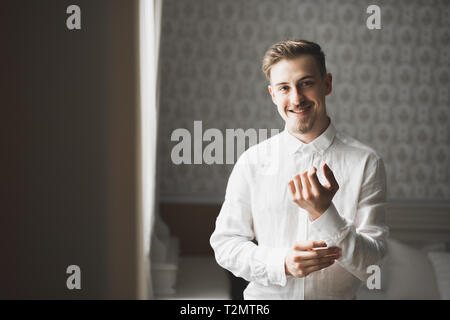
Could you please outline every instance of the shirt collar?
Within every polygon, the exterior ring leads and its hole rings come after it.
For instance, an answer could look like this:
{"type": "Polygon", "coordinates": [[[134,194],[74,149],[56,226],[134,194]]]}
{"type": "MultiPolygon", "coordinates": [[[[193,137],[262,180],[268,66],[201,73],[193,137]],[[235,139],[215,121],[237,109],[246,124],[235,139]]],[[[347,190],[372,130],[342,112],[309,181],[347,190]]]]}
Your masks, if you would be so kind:
{"type": "Polygon", "coordinates": [[[289,133],[286,127],[283,132],[284,138],[288,152],[291,154],[298,152],[303,152],[314,151],[318,152],[322,154],[331,144],[336,134],[336,129],[330,119],[330,122],[326,130],[319,136],[311,142],[307,144],[302,142],[295,137],[289,133]]]}

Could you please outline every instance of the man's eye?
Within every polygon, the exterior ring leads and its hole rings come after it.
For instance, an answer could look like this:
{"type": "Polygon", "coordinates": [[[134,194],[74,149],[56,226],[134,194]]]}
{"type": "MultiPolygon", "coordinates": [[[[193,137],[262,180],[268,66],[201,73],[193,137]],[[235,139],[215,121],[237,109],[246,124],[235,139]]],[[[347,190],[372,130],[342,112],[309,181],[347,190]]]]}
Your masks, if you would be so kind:
{"type": "Polygon", "coordinates": [[[306,82],[302,82],[301,85],[303,87],[307,87],[312,85],[313,83],[310,81],[304,81],[306,82]]]}
{"type": "Polygon", "coordinates": [[[283,87],[282,88],[281,86],[280,91],[284,92],[288,90],[288,87],[286,86],[283,87]]]}

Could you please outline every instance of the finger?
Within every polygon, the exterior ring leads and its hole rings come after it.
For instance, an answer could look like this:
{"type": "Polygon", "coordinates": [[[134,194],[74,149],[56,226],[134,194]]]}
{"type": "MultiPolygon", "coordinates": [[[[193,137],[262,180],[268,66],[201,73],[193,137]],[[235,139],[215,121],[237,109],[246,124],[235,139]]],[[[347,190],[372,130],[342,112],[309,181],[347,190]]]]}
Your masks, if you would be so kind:
{"type": "Polygon", "coordinates": [[[324,241],[320,241],[314,240],[316,241],[300,241],[295,243],[293,248],[294,250],[303,251],[308,251],[314,249],[312,248],[326,247],[326,243],[324,241]]]}
{"type": "Polygon", "coordinates": [[[291,180],[288,184],[289,189],[293,198],[295,198],[296,190],[296,188],[293,180],[291,180]]]}
{"type": "Polygon", "coordinates": [[[339,188],[338,182],[337,182],[333,173],[331,169],[327,164],[328,163],[324,163],[323,168],[323,172],[328,182],[328,184],[324,186],[327,189],[331,191],[336,192],[339,188]]]}
{"type": "Polygon", "coordinates": [[[296,196],[300,198],[300,199],[304,198],[302,196],[302,191],[303,187],[301,182],[300,177],[301,176],[297,175],[293,179],[296,190],[296,196]]]}
{"type": "Polygon", "coordinates": [[[338,252],[326,251],[301,251],[293,257],[293,261],[299,263],[303,261],[324,258],[331,258],[336,259],[340,258],[340,256],[338,252]]]}
{"type": "Polygon", "coordinates": [[[309,199],[311,194],[312,194],[311,190],[311,186],[309,182],[309,180],[307,176],[308,172],[306,170],[304,173],[300,175],[300,177],[302,185],[302,194],[304,199],[307,200],[309,199]]]}
{"type": "Polygon", "coordinates": [[[325,241],[320,241],[314,240],[313,243],[313,248],[316,248],[327,247],[327,245],[325,241]]]}
{"type": "Polygon", "coordinates": [[[308,173],[308,177],[311,187],[311,189],[314,195],[317,196],[320,192],[322,186],[318,179],[317,174],[316,175],[317,170],[314,166],[311,171],[308,173]]]}
{"type": "Polygon", "coordinates": [[[329,248],[318,249],[314,248],[312,250],[299,252],[294,258],[294,261],[299,262],[302,260],[314,259],[324,257],[339,257],[340,253],[338,248],[333,247],[329,248]]]}
{"type": "Polygon", "coordinates": [[[340,251],[336,251],[336,252],[326,254],[321,257],[325,258],[329,258],[340,259],[341,257],[342,256],[340,251]]]}
{"type": "Polygon", "coordinates": [[[322,257],[324,258],[320,258],[305,260],[303,260],[298,263],[298,267],[304,270],[310,267],[316,266],[320,266],[326,264],[328,264],[334,262],[335,258],[331,257],[322,257]]]}
{"type": "Polygon", "coordinates": [[[319,247],[311,249],[314,251],[321,252],[322,252],[326,254],[337,253],[340,249],[341,248],[334,246],[330,246],[332,247],[319,247]]]}
{"type": "Polygon", "coordinates": [[[325,263],[319,265],[311,266],[304,269],[303,270],[303,274],[306,276],[313,272],[323,269],[330,266],[335,262],[333,261],[325,263]]]}

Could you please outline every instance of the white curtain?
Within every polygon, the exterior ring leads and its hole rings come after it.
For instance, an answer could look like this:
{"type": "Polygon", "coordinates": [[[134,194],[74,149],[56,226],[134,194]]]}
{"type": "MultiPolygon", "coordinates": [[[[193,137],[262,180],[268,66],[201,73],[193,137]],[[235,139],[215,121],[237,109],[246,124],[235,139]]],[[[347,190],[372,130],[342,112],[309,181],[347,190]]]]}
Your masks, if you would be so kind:
{"type": "Polygon", "coordinates": [[[156,163],[159,104],[159,54],[162,4],[162,0],[139,0],[139,62],[140,84],[140,117],[139,142],[140,148],[139,152],[140,184],[139,197],[140,215],[138,241],[140,245],[139,270],[139,295],[140,299],[153,298],[152,282],[150,274],[150,242],[156,214],[156,163]]]}

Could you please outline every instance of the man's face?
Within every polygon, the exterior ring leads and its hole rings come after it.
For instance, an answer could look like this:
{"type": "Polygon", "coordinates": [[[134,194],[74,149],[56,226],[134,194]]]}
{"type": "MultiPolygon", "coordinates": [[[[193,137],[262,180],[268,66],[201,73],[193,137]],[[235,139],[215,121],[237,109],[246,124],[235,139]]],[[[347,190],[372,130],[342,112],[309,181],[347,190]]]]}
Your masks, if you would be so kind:
{"type": "Polygon", "coordinates": [[[304,55],[293,59],[284,59],[275,64],[271,69],[269,90],[273,101],[277,106],[279,113],[286,123],[288,131],[293,134],[298,134],[302,135],[310,133],[320,133],[315,131],[320,130],[328,119],[325,106],[325,96],[331,92],[332,86],[332,78],[330,73],[322,77],[316,61],[314,57],[310,55],[304,55]]]}

